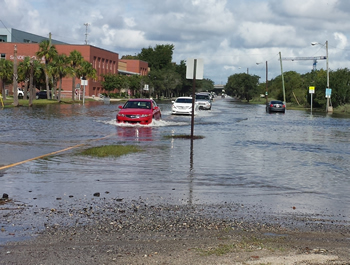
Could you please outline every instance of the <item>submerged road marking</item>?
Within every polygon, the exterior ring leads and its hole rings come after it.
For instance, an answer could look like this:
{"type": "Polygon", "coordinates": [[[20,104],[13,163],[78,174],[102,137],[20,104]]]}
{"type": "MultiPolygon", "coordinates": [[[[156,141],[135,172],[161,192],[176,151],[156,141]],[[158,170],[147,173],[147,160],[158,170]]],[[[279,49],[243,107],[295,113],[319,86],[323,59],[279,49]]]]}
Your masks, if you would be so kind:
{"type": "MultiPolygon", "coordinates": [[[[80,144],[73,146],[60,150],[43,155],[39,156],[29,159],[15,163],[8,165],[0,167],[0,170],[6,169],[22,164],[35,160],[49,156],[59,153],[67,151],[71,149],[73,149],[87,144],[85,142],[84,144],[80,144]]],[[[92,142],[104,139],[112,136],[116,134],[117,133],[113,133],[113,134],[108,135],[101,138],[90,140],[90,142],[92,142]]]]}

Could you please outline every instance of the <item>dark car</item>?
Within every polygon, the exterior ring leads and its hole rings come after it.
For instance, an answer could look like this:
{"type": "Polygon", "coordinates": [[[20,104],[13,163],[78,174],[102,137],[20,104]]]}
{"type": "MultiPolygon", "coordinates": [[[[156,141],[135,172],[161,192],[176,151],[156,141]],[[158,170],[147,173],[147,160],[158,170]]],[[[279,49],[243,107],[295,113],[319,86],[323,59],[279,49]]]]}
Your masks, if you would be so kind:
{"type": "MultiPolygon", "coordinates": [[[[47,99],[47,91],[45,90],[43,90],[36,93],[36,99],[47,99]]],[[[51,97],[51,91],[50,93],[50,99],[51,97]]]]}
{"type": "Polygon", "coordinates": [[[270,101],[266,107],[266,112],[270,113],[273,112],[280,112],[285,113],[285,105],[283,101],[275,100],[271,101],[270,101]]]}

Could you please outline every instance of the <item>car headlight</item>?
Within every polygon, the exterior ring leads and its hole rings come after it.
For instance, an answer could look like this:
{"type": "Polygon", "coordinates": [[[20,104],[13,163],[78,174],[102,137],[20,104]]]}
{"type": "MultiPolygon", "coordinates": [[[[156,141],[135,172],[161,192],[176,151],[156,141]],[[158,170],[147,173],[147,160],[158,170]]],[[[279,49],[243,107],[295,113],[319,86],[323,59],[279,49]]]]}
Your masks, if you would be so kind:
{"type": "Polygon", "coordinates": [[[150,114],[144,114],[140,115],[141,118],[148,117],[152,115],[150,114]]]}
{"type": "Polygon", "coordinates": [[[125,117],[125,115],[123,114],[117,114],[117,116],[121,117],[125,117]]]}

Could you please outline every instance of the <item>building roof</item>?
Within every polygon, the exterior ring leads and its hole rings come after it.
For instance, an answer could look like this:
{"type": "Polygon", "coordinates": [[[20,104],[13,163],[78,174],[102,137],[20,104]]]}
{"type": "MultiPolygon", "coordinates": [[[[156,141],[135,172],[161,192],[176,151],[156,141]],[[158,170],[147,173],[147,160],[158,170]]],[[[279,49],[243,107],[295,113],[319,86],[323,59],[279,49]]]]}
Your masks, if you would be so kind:
{"type": "MultiPolygon", "coordinates": [[[[44,37],[30,33],[12,28],[0,28],[0,42],[22,43],[39,43],[43,41],[44,40],[48,40],[49,38],[48,37],[44,37]]],[[[51,39],[52,44],[68,44],[57,40],[51,39]]]]}

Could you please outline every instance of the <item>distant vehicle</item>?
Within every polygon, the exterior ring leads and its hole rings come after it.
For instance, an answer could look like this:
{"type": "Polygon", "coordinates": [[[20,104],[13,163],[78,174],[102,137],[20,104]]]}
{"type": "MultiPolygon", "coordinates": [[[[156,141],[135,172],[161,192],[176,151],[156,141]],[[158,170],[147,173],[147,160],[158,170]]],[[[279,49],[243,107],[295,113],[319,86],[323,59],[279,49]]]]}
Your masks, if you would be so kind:
{"type": "MultiPolygon", "coordinates": [[[[173,105],[172,106],[172,114],[185,115],[191,115],[192,113],[192,97],[179,97],[174,101],[172,101],[173,105]]],[[[195,115],[198,110],[198,104],[195,100],[194,113],[195,115]]]]}
{"type": "Polygon", "coordinates": [[[272,100],[274,101],[270,101],[266,107],[266,112],[270,113],[273,112],[280,112],[285,113],[285,108],[286,110],[284,102],[276,100],[272,100]]]}
{"type": "Polygon", "coordinates": [[[207,110],[211,110],[212,104],[211,98],[210,97],[207,92],[203,92],[201,93],[196,93],[196,102],[198,103],[199,109],[207,110]]]}
{"type": "MultiPolygon", "coordinates": [[[[36,93],[36,99],[47,99],[47,92],[46,90],[42,90],[36,93]]],[[[51,92],[49,92],[50,96],[51,99],[51,92]]]]}
{"type": "Polygon", "coordinates": [[[151,123],[153,119],[158,120],[161,118],[161,110],[153,99],[145,99],[141,98],[139,99],[130,99],[122,106],[118,106],[119,110],[120,109],[116,116],[116,121],[119,123],[124,123],[139,124],[146,125],[151,123]]]}

